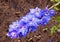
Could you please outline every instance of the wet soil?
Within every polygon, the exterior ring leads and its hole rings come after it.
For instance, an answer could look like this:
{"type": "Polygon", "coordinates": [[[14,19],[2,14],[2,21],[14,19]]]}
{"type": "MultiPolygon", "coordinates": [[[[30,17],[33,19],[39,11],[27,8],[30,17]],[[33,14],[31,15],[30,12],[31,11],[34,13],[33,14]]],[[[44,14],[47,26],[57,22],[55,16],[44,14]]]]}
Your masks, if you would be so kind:
{"type": "Polygon", "coordinates": [[[51,20],[50,19],[49,23],[43,26],[39,26],[35,32],[32,32],[28,33],[26,37],[20,38],[12,39],[6,36],[6,34],[8,31],[8,27],[11,22],[16,20],[25,15],[26,15],[27,12],[29,12],[29,9],[32,8],[38,7],[42,9],[44,9],[48,4],[50,8],[51,4],[52,5],[54,4],[49,1],[51,0],[0,0],[0,42],[60,42],[60,33],[56,33],[58,32],[54,33],[54,34],[51,38],[50,33],[50,28],[55,25],[58,25],[59,23],[53,19],[53,17],[58,16],[60,16],[60,12],[56,12],[55,16],[53,16],[51,20]],[[45,28],[48,28],[48,30],[43,32],[42,30],[45,28]],[[32,39],[29,41],[29,40],[31,37],[32,39]]]}

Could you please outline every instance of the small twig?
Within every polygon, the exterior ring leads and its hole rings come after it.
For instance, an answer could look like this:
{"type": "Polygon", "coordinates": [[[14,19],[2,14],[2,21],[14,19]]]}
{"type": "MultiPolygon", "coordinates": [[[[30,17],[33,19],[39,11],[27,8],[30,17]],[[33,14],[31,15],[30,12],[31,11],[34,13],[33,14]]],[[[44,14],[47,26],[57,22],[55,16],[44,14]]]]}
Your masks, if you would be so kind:
{"type": "Polygon", "coordinates": [[[48,9],[51,9],[56,6],[60,4],[60,2],[59,2],[55,4],[48,9]]]}

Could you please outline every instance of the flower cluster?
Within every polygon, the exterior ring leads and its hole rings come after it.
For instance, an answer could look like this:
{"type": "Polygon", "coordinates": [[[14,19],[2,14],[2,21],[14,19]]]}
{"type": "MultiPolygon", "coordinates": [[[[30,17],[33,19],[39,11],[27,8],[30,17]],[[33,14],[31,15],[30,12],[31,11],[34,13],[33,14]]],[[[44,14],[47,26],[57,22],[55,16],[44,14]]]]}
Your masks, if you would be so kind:
{"type": "Polygon", "coordinates": [[[27,34],[27,33],[35,31],[38,26],[40,25],[44,25],[48,23],[48,22],[55,13],[55,11],[51,9],[50,11],[47,6],[45,9],[41,9],[37,7],[34,9],[30,9],[30,12],[26,14],[28,15],[26,15],[19,20],[14,21],[16,22],[11,22],[13,23],[9,25],[9,33],[8,31],[7,36],[11,37],[9,38],[14,38],[26,36],[27,34]]]}

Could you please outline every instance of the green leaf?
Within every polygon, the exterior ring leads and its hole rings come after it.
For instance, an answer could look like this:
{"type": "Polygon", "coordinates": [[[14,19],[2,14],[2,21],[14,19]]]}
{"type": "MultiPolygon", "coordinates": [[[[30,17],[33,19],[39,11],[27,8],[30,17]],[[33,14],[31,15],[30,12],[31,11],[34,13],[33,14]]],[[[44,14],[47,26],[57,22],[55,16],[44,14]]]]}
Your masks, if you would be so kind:
{"type": "Polygon", "coordinates": [[[58,22],[60,22],[60,16],[56,16],[58,17],[55,17],[55,20],[58,22]]]}
{"type": "Polygon", "coordinates": [[[51,37],[55,32],[57,29],[56,25],[55,27],[54,25],[51,29],[50,33],[51,37]]]}

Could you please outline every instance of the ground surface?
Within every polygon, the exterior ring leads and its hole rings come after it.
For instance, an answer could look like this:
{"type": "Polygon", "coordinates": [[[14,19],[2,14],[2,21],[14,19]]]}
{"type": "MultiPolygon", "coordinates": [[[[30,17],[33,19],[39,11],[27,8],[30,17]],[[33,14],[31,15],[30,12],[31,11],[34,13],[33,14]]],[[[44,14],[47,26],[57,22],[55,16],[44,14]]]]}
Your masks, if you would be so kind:
{"type": "MultiPolygon", "coordinates": [[[[48,41],[52,39],[54,42],[60,42],[60,33],[58,33],[56,32],[51,38],[50,33],[50,28],[54,25],[60,24],[58,22],[54,21],[53,16],[52,18],[47,25],[43,26],[39,26],[35,32],[30,33],[25,37],[23,38],[11,39],[10,38],[6,36],[6,34],[8,31],[8,27],[11,22],[16,20],[20,18],[18,17],[21,17],[25,15],[26,15],[26,13],[30,10],[28,9],[38,7],[43,9],[44,8],[48,5],[49,5],[49,8],[52,4],[54,3],[52,3],[48,0],[0,0],[0,42],[50,42],[48,41]],[[48,30],[43,32],[42,29],[44,28],[48,28],[48,30]],[[32,37],[32,40],[29,41],[29,39],[31,39],[32,37]]],[[[58,12],[56,12],[55,16],[60,16],[60,13],[58,12]]]]}

